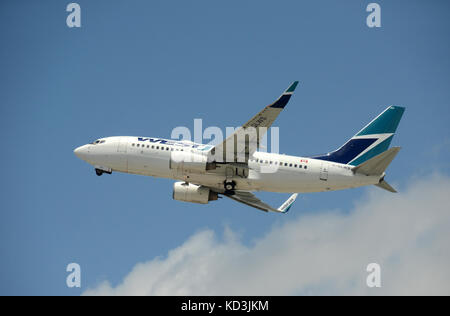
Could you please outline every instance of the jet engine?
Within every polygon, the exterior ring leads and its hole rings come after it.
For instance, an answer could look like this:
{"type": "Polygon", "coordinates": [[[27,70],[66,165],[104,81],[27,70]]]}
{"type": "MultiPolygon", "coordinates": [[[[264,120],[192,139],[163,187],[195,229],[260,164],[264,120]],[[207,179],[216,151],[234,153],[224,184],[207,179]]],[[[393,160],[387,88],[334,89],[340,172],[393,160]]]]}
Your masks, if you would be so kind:
{"type": "Polygon", "coordinates": [[[175,200],[195,203],[206,204],[210,201],[217,200],[218,198],[218,193],[211,191],[208,187],[200,186],[193,184],[182,182],[175,182],[173,189],[173,199],[175,200]]]}

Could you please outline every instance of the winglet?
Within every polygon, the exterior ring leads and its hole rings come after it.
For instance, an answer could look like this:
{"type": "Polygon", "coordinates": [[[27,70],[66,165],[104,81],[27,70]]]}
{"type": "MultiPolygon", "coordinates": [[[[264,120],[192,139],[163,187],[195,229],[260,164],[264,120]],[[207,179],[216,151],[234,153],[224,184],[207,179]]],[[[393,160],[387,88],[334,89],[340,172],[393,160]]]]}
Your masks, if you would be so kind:
{"type": "Polygon", "coordinates": [[[288,212],[295,201],[298,195],[298,193],[295,193],[289,197],[277,210],[278,212],[282,213],[286,213],[288,212]]]}
{"type": "Polygon", "coordinates": [[[299,82],[298,81],[294,81],[288,88],[274,103],[269,106],[272,108],[276,108],[283,109],[287,104],[296,88],[299,82]]]}
{"type": "Polygon", "coordinates": [[[294,92],[299,82],[300,81],[294,81],[285,92],[284,94],[290,93],[291,95],[294,92]]]}

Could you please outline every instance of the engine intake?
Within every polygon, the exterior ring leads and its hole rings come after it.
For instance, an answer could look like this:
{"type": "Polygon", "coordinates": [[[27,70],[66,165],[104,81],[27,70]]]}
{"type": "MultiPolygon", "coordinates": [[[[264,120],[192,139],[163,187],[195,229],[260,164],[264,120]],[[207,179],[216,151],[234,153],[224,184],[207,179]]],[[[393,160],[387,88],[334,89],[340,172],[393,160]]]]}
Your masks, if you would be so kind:
{"type": "Polygon", "coordinates": [[[175,182],[173,189],[173,199],[175,200],[194,203],[206,204],[210,201],[217,200],[218,198],[218,193],[211,191],[208,187],[200,186],[193,184],[182,182],[175,182]]]}

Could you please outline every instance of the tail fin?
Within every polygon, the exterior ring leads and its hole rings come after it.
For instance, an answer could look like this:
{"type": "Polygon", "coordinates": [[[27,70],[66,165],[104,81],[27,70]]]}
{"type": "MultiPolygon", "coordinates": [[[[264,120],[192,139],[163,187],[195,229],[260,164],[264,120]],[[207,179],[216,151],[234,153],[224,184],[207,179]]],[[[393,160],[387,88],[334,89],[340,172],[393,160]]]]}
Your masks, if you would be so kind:
{"type": "Polygon", "coordinates": [[[374,119],[354,136],[338,149],[326,155],[314,157],[312,158],[330,161],[357,166],[382,153],[388,149],[405,109],[404,107],[390,106],[374,119]]]}

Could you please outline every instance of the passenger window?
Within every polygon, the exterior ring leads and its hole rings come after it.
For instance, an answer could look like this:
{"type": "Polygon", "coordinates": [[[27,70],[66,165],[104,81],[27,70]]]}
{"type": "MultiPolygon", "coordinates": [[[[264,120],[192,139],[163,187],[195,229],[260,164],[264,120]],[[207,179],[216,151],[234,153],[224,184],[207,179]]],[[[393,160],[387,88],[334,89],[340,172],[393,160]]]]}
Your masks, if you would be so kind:
{"type": "Polygon", "coordinates": [[[305,164],[304,169],[307,169],[307,166],[305,164]]]}
{"type": "Polygon", "coordinates": [[[151,148],[154,149],[154,145],[152,145],[151,148]]]}
{"type": "Polygon", "coordinates": [[[149,145],[147,145],[147,148],[149,148],[149,145]]]}
{"type": "Polygon", "coordinates": [[[302,168],[302,165],[299,165],[299,168],[302,168]]]}
{"type": "Polygon", "coordinates": [[[159,149],[159,146],[157,146],[156,149],[159,149]]]}
{"type": "Polygon", "coordinates": [[[284,163],[284,166],[288,166],[288,164],[286,163],[284,163]]]}
{"type": "Polygon", "coordinates": [[[164,150],[164,147],[161,147],[161,150],[164,150]]]}
{"type": "Polygon", "coordinates": [[[137,144],[137,147],[140,147],[140,144],[137,144]]]}
{"type": "Polygon", "coordinates": [[[166,147],[166,151],[169,151],[169,147],[166,147]]]}
{"type": "Polygon", "coordinates": [[[274,162],[270,161],[270,165],[271,164],[274,162]]]}
{"type": "Polygon", "coordinates": [[[288,167],[292,167],[292,163],[288,165],[290,166],[288,167]]]}
{"type": "Polygon", "coordinates": [[[295,164],[294,167],[297,168],[297,164],[295,164]]]}
{"type": "Polygon", "coordinates": [[[134,145],[136,144],[132,143],[132,147],[136,146],[134,145]]]}

